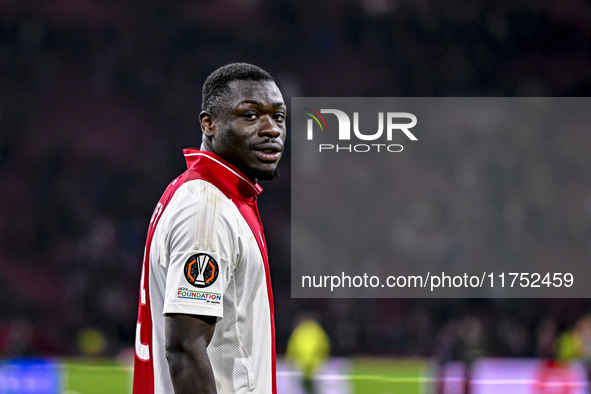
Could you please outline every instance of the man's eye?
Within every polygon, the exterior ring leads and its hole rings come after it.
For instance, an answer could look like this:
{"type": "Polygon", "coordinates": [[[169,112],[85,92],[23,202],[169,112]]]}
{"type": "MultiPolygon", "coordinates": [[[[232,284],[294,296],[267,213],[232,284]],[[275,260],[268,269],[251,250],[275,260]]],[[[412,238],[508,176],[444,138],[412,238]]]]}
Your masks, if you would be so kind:
{"type": "Polygon", "coordinates": [[[256,120],[258,116],[257,115],[256,113],[248,113],[243,115],[246,119],[251,120],[256,120]]]}
{"type": "Polygon", "coordinates": [[[284,121],[285,119],[285,115],[281,113],[275,115],[275,119],[279,120],[280,121],[284,121]]]}

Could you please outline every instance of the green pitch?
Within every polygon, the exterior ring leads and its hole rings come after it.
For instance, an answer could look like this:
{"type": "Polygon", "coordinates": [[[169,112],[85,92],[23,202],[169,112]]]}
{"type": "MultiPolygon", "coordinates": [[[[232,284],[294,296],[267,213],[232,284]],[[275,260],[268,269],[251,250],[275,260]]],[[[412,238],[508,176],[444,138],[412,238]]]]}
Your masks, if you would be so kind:
{"type": "MultiPolygon", "coordinates": [[[[351,368],[344,378],[349,380],[352,394],[425,394],[430,392],[429,365],[428,361],[418,359],[356,358],[351,360],[351,368]]],[[[131,367],[122,365],[112,360],[101,360],[97,361],[83,360],[64,360],[63,365],[63,394],[131,394],[132,378],[131,367]]]]}
{"type": "Polygon", "coordinates": [[[422,394],[430,392],[429,365],[425,360],[415,359],[384,359],[358,358],[352,360],[352,368],[350,378],[351,385],[353,389],[353,393],[390,394],[422,394]]]}
{"type": "Polygon", "coordinates": [[[127,367],[110,360],[95,361],[79,360],[66,360],[63,367],[64,369],[63,384],[64,390],[63,394],[130,394],[132,385],[131,380],[131,367],[127,367]]]}

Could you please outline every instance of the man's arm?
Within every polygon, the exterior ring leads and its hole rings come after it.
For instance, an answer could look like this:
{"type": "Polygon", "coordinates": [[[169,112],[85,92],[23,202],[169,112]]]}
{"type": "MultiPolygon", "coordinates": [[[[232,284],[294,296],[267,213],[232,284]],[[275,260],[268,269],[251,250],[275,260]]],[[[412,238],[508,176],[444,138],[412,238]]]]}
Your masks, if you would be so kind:
{"type": "Polygon", "coordinates": [[[167,314],[165,320],[165,339],[166,357],[168,362],[175,394],[216,394],[215,382],[213,373],[206,349],[211,340],[214,332],[216,317],[208,316],[197,316],[182,314],[167,314]]]}

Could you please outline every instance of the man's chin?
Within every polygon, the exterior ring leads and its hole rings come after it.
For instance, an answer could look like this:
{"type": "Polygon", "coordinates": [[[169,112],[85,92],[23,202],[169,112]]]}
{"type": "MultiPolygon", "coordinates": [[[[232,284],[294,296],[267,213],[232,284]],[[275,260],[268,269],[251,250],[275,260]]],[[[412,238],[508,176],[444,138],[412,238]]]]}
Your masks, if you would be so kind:
{"type": "Polygon", "coordinates": [[[272,170],[263,170],[251,168],[249,168],[246,173],[247,177],[251,179],[255,179],[259,181],[270,181],[275,179],[280,175],[276,167],[272,170]]]}

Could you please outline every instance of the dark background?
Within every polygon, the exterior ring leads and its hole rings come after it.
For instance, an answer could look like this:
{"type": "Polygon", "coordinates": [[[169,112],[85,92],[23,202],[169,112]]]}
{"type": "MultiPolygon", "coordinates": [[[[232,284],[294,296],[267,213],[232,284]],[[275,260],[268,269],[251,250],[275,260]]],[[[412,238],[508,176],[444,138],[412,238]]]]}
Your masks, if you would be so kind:
{"type": "MultiPolygon", "coordinates": [[[[273,1],[267,0],[219,1],[103,0],[1,0],[0,13],[0,355],[80,355],[79,334],[90,327],[99,331],[106,344],[102,353],[114,356],[133,348],[142,255],[148,221],[165,186],[185,168],[182,148],[200,145],[198,118],[202,82],[213,69],[230,62],[243,61],[257,64],[274,75],[286,98],[303,96],[588,96],[591,89],[591,3],[583,0],[448,1],[414,0],[273,1]]],[[[282,178],[267,184],[259,202],[269,246],[275,297],[278,351],[283,353],[296,316],[302,311],[315,311],[331,338],[333,355],[369,354],[418,355],[470,359],[485,355],[517,356],[554,355],[558,336],[582,322],[591,305],[588,299],[486,299],[348,299],[290,299],[290,152],[281,162],[282,178]]],[[[553,199],[556,209],[538,208],[546,214],[540,218],[530,200],[522,198],[532,231],[540,228],[549,241],[561,236],[560,248],[542,249],[539,254],[554,256],[557,266],[562,258],[591,259],[591,248],[570,248],[591,236],[591,192],[588,130],[576,130],[569,139],[580,153],[563,161],[573,176],[565,180],[558,170],[553,190],[571,203],[553,199]]],[[[479,163],[478,148],[459,140],[454,149],[479,163]]],[[[515,142],[500,136],[493,143],[509,151],[515,142]]],[[[496,166],[479,174],[494,185],[496,166]]],[[[556,136],[533,133],[536,141],[551,143],[556,136]]],[[[536,158],[544,172],[544,147],[536,158]]],[[[409,207],[407,215],[423,215],[424,211],[409,207]]],[[[519,201],[521,189],[517,184],[513,191],[519,201]]],[[[482,192],[495,194],[495,188],[486,188],[482,192]]]]}

